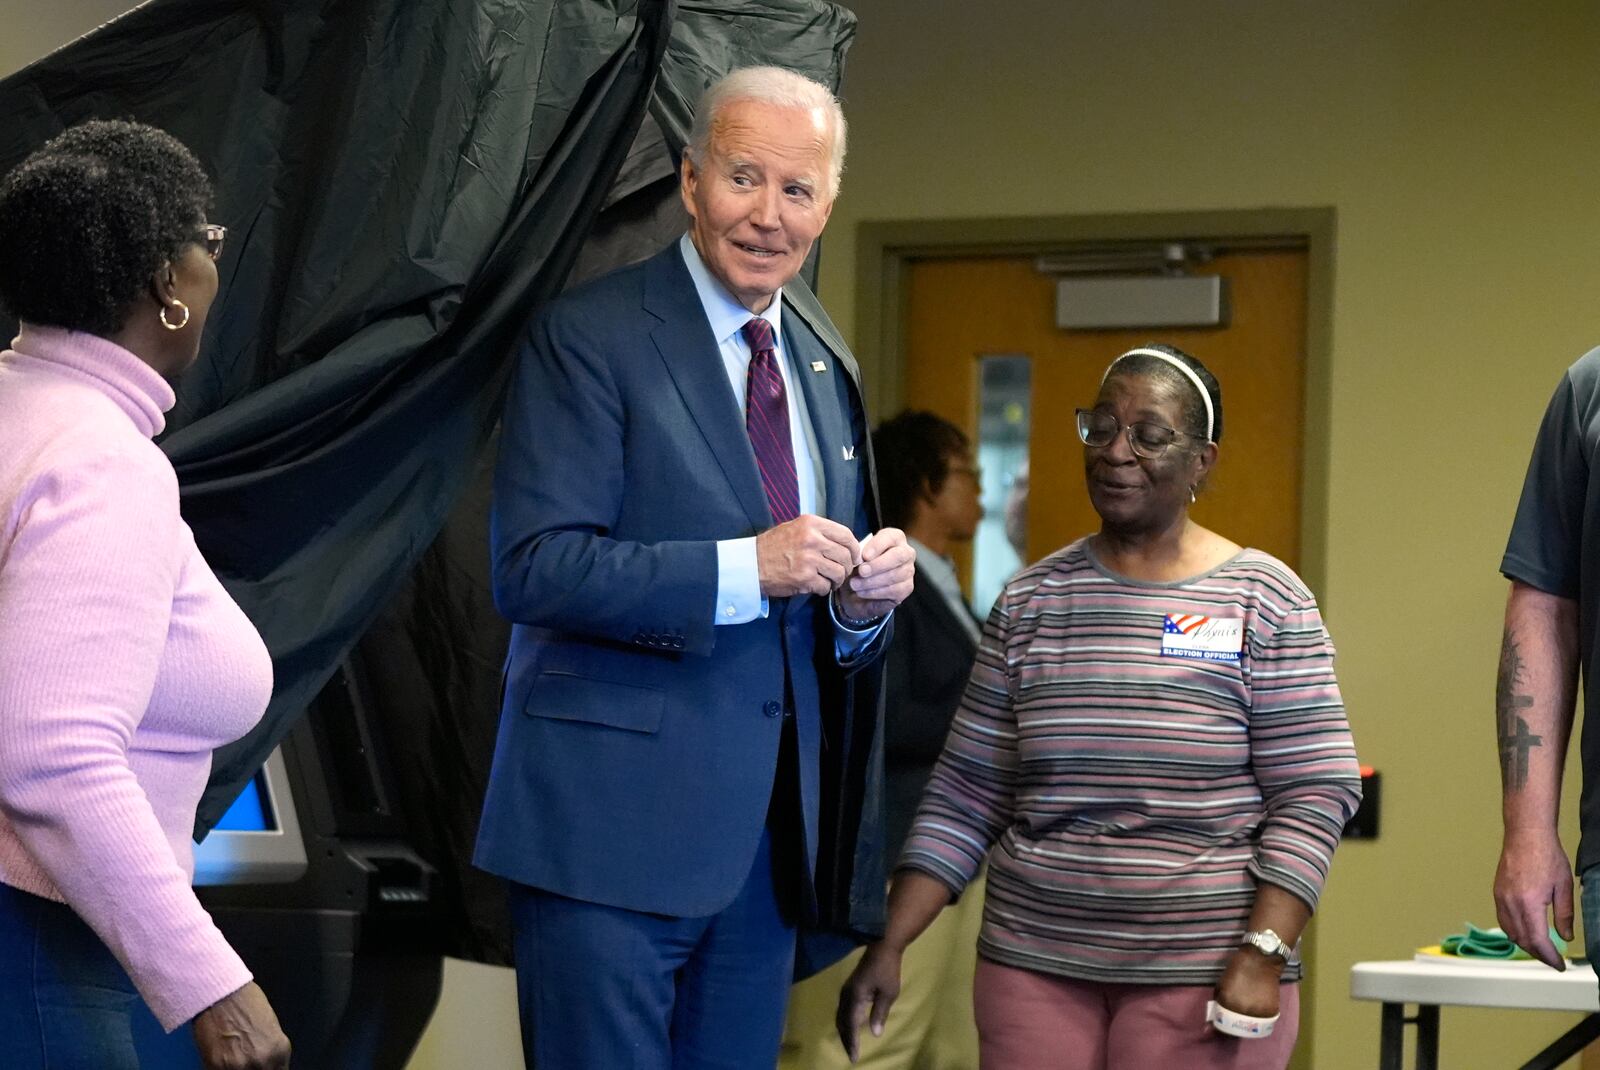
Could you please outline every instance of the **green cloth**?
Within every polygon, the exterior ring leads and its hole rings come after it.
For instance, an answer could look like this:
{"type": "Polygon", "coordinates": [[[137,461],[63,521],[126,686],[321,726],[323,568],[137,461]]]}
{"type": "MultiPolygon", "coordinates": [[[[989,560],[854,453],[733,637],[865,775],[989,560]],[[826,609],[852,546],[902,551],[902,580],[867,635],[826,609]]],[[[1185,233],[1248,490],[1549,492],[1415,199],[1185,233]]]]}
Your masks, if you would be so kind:
{"type": "MultiPolygon", "coordinates": [[[[1492,959],[1527,960],[1533,957],[1513,942],[1500,928],[1482,929],[1468,922],[1466,933],[1449,935],[1441,941],[1441,950],[1445,953],[1459,956],[1492,959]]],[[[1560,954],[1565,955],[1568,945],[1552,927],[1549,932],[1550,939],[1560,954]]]]}

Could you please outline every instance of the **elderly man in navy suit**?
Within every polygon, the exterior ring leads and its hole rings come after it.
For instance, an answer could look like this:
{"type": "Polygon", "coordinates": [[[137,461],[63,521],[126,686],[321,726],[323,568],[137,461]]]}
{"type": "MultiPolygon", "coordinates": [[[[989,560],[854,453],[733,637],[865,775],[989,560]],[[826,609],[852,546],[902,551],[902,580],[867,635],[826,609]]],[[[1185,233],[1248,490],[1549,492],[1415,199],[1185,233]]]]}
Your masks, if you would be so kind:
{"type": "Polygon", "coordinates": [[[915,556],[900,530],[876,527],[870,449],[855,362],[797,275],[830,214],[842,170],[846,122],[831,92],[800,75],[774,68],[746,68],[712,85],[702,100],[680,175],[689,233],[649,260],[576,289],[550,305],[532,323],[505,421],[495,492],[492,557],[497,605],[514,624],[497,747],[476,854],[478,865],[510,880],[525,1060],[545,1070],[743,1070],[774,1065],[799,925],[860,925],[841,916],[881,896],[882,874],[840,872],[875,849],[878,706],[870,680],[891,633],[890,613],[911,591],[915,556]]]}

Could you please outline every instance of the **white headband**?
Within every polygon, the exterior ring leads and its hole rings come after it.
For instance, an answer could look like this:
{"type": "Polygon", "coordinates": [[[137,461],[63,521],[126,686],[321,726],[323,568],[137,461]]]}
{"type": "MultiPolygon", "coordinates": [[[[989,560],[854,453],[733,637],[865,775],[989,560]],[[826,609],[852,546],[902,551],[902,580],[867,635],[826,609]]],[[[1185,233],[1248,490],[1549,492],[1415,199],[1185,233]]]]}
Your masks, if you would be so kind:
{"type": "Polygon", "coordinates": [[[1102,386],[1116,364],[1127,357],[1142,355],[1156,358],[1165,362],[1178,370],[1192,383],[1202,399],[1206,413],[1206,442],[1212,441],[1214,418],[1213,404],[1209,392],[1197,374],[1186,364],[1170,354],[1150,348],[1135,348],[1120,355],[1111,362],[1102,377],[1102,386]]]}

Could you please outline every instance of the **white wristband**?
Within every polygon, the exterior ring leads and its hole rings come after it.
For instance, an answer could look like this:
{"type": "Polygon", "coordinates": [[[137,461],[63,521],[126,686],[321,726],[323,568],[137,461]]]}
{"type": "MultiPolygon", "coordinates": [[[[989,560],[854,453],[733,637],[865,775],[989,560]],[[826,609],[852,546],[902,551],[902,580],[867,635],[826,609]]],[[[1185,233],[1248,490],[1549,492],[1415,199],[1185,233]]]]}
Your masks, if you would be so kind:
{"type": "Polygon", "coordinates": [[[1230,1035],[1244,1038],[1257,1039],[1271,1036],[1279,1016],[1275,1015],[1270,1018],[1258,1018],[1237,1013],[1229,1010],[1213,1000],[1208,1002],[1206,1010],[1206,1021],[1218,1031],[1230,1035]]]}

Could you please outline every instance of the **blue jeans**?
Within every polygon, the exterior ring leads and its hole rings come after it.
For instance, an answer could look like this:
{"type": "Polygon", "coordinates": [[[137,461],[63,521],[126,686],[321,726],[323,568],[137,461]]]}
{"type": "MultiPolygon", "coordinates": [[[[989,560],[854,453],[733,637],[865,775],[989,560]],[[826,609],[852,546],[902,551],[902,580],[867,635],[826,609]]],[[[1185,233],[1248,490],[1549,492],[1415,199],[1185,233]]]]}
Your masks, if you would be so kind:
{"type": "Polygon", "coordinates": [[[94,932],[69,907],[0,884],[0,1066],[10,1070],[75,1070],[86,1067],[109,1070],[138,1070],[130,1019],[139,998],[127,974],[94,932]]]}

